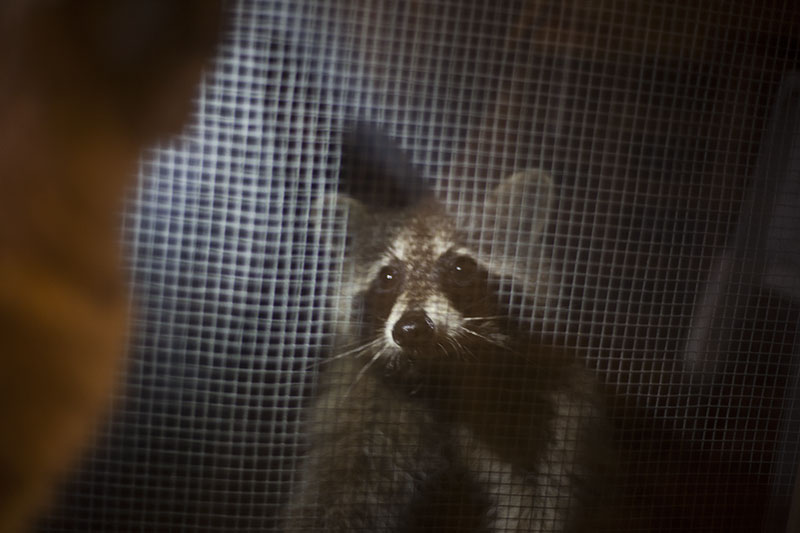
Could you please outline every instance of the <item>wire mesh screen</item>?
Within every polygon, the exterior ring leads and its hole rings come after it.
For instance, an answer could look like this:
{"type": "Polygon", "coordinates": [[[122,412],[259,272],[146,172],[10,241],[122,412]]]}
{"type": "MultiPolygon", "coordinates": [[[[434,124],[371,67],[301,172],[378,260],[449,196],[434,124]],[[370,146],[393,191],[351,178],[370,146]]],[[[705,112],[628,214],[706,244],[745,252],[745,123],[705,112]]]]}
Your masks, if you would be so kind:
{"type": "MultiPolygon", "coordinates": [[[[799,66],[798,7],[785,3],[469,1],[392,2],[238,1],[229,6],[231,26],[197,95],[195,116],[182,135],[144,154],[123,227],[135,310],[128,364],[113,416],[39,528],[43,531],[278,531],[301,481],[307,449],[306,414],[333,343],[331,318],[339,309],[343,258],[315,216],[315,202],[338,187],[344,130],[355,121],[377,125],[409,158],[451,214],[480,213],[488,192],[516,171],[535,168],[552,178],[552,201],[538,251],[549,265],[548,296],[537,311],[518,310],[547,346],[574,350],[607,399],[616,459],[615,474],[600,490],[619,494],[613,511],[615,531],[785,531],[800,453],[798,327],[800,323],[800,214],[800,84],[790,73],[799,66]]],[[[524,299],[526,286],[513,284],[506,300],[524,299]]],[[[524,248],[529,237],[520,232],[515,247],[524,248]]]]}

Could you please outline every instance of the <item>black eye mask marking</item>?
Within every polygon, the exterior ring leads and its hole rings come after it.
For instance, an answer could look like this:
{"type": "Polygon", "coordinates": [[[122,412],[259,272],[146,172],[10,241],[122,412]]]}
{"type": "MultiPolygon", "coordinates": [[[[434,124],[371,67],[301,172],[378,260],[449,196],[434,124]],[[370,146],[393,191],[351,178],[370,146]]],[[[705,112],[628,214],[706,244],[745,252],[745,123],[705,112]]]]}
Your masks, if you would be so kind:
{"type": "Polygon", "coordinates": [[[481,274],[478,264],[473,258],[463,255],[455,255],[452,257],[445,257],[445,263],[441,271],[441,278],[443,283],[450,286],[455,289],[465,289],[470,287],[480,280],[481,274]]]}
{"type": "Polygon", "coordinates": [[[439,259],[437,268],[441,286],[451,303],[465,316],[486,316],[491,314],[491,304],[493,299],[489,298],[491,291],[488,282],[488,272],[479,265],[473,258],[466,255],[448,252],[439,259]]]}
{"type": "Polygon", "coordinates": [[[402,263],[397,262],[393,262],[380,268],[378,275],[371,282],[364,296],[365,304],[365,309],[367,316],[373,320],[377,319],[384,321],[387,319],[396,300],[401,291],[405,280],[405,274],[402,263]]]}
{"type": "Polygon", "coordinates": [[[396,292],[402,282],[402,272],[396,265],[386,265],[379,272],[377,278],[373,281],[372,288],[377,294],[384,294],[396,292]]]}

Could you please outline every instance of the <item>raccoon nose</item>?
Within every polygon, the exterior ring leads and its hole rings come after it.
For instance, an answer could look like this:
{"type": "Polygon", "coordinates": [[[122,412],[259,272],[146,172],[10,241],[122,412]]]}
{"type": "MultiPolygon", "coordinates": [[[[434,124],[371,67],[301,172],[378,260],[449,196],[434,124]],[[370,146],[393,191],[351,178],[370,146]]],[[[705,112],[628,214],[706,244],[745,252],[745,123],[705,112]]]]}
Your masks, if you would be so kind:
{"type": "Polygon", "coordinates": [[[394,326],[392,332],[392,336],[395,342],[402,348],[407,348],[421,345],[427,342],[433,337],[434,329],[434,323],[423,310],[405,312],[394,326]]]}

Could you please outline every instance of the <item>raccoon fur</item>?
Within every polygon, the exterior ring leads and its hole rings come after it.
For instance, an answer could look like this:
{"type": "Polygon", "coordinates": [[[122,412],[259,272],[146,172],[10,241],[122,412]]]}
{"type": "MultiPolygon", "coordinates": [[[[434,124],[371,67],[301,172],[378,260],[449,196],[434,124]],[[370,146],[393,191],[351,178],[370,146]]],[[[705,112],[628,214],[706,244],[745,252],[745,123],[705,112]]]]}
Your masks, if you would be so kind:
{"type": "Polygon", "coordinates": [[[345,263],[335,352],[323,363],[318,389],[307,419],[308,452],[289,504],[285,530],[294,532],[323,531],[428,531],[545,532],[596,531],[603,510],[610,456],[602,406],[595,382],[571,356],[544,345],[509,307],[510,291],[529,290],[535,300],[543,300],[541,286],[547,283],[538,242],[550,203],[551,183],[545,172],[531,171],[516,174],[497,187],[468,218],[448,215],[443,205],[430,198],[398,211],[372,210],[348,196],[328,196],[322,201],[346,219],[345,263]],[[498,246],[512,237],[523,244],[498,246]],[[532,234],[520,241],[520,231],[532,234]]]}

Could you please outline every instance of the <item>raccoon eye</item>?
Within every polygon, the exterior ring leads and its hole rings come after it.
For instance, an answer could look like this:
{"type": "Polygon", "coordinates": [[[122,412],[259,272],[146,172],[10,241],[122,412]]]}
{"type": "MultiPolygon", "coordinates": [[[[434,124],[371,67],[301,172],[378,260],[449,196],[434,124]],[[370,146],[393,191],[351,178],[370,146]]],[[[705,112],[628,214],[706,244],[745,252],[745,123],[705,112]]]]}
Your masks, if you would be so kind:
{"type": "Polygon", "coordinates": [[[385,266],[380,270],[376,280],[376,291],[384,293],[394,291],[400,282],[400,272],[395,266],[385,266]]]}
{"type": "Polygon", "coordinates": [[[467,256],[458,256],[452,260],[448,277],[448,281],[453,285],[460,287],[464,287],[474,283],[478,274],[478,266],[475,260],[467,256]]]}

